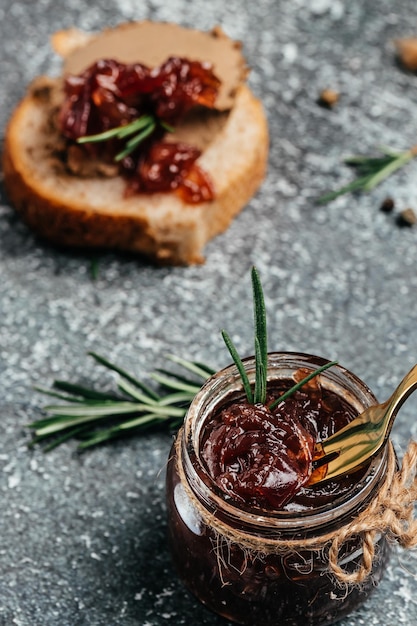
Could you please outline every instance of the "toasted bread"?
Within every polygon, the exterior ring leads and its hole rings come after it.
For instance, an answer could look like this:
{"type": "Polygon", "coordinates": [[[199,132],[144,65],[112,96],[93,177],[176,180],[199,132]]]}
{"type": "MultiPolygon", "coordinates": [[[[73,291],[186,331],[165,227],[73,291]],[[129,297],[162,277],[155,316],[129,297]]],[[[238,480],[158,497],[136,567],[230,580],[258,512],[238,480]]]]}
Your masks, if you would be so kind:
{"type": "MultiPolygon", "coordinates": [[[[196,143],[203,146],[199,164],[214,182],[215,200],[195,204],[186,204],[174,193],[135,194],[127,197],[125,193],[125,180],[119,175],[106,176],[97,172],[89,176],[79,176],[63,167],[56,156],[60,139],[59,132],[51,123],[51,102],[58,92],[61,78],[36,80],[12,115],[6,130],[3,160],[5,186],[11,202],[27,224],[40,236],[55,244],[64,246],[115,249],[141,253],[161,263],[179,265],[200,263],[204,261],[203,248],[210,239],[226,229],[235,215],[242,209],[256,191],[265,175],[268,150],[268,128],[262,105],[243,81],[233,88],[231,107],[185,124],[183,129],[178,128],[178,136],[193,141],[195,127],[200,126],[196,143]]],[[[66,61],[67,68],[75,61],[70,54],[79,54],[82,47],[88,48],[91,41],[97,43],[97,37],[76,37],[80,45],[64,44],[61,33],[54,45],[71,52],[66,61]]],[[[141,28],[150,23],[138,22],[141,28]]],[[[108,50],[108,55],[115,56],[115,52],[108,50]]],[[[188,29],[181,30],[186,38],[188,29]]]]}

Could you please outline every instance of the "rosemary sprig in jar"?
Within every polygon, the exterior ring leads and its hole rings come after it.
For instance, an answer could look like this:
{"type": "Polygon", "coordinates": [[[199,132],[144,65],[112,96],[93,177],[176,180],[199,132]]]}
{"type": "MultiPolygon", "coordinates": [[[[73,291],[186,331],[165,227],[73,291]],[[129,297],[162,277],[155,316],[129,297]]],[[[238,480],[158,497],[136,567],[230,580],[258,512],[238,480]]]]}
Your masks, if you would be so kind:
{"type": "Polygon", "coordinates": [[[222,336],[233,360],[238,370],[247,399],[249,403],[264,403],[266,398],[267,364],[267,329],[265,305],[263,292],[258,272],[254,266],[251,273],[252,281],[254,312],[255,338],[255,388],[253,392],[243,363],[228,333],[223,329],[222,336]]]}
{"type": "MultiPolygon", "coordinates": [[[[268,364],[267,331],[266,310],[261,282],[257,269],[253,266],[252,271],[252,280],[254,311],[255,343],[255,392],[253,393],[244,365],[228,333],[224,329],[222,332],[223,338],[240,375],[248,402],[252,404],[265,404],[267,392],[267,372],[268,364]]],[[[309,381],[326,370],[337,364],[337,361],[331,361],[318,368],[309,374],[300,381],[292,386],[280,396],[274,400],[272,404],[267,407],[271,410],[284,401],[309,381]]]]}
{"type": "Polygon", "coordinates": [[[357,172],[357,177],[350,183],[335,191],[327,193],[318,199],[318,204],[325,204],[333,200],[342,195],[356,191],[360,191],[369,192],[395,172],[411,161],[417,154],[417,145],[404,152],[397,152],[385,147],[381,147],[380,150],[383,156],[379,157],[355,156],[350,157],[344,160],[344,163],[353,167],[357,172]]]}
{"type": "MultiPolygon", "coordinates": [[[[96,362],[118,375],[116,392],[106,392],[61,380],[55,380],[52,390],[36,386],[37,391],[65,402],[65,404],[53,404],[43,407],[48,416],[28,424],[34,435],[29,445],[45,444],[44,451],[50,450],[72,437],[80,440],[78,448],[82,450],[111,440],[153,428],[176,429],[181,425],[190,404],[202,385],[216,370],[200,362],[187,360],[171,354],[167,359],[185,372],[160,369],[151,374],[152,380],[157,383],[158,389],[139,380],[135,376],[94,352],[89,352],[96,362]]],[[[255,382],[253,390],[243,363],[228,333],[223,329],[222,336],[241,377],[243,387],[249,403],[265,403],[267,392],[267,368],[268,360],[266,311],[262,286],[257,270],[252,268],[252,279],[255,338],[255,382]]],[[[276,399],[269,408],[273,408],[286,399],[311,379],[337,363],[332,361],[312,372],[276,399]]]]}

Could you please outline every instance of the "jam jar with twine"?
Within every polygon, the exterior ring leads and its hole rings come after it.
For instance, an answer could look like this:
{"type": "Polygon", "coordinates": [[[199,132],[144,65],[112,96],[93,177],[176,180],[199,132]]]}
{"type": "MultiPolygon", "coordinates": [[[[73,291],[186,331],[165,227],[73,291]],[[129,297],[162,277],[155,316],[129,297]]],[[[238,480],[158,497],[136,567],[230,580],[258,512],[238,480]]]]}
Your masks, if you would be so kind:
{"type": "MultiPolygon", "coordinates": [[[[417,534],[412,512],[416,491],[413,468],[417,459],[417,449],[409,449],[400,472],[391,442],[362,469],[324,483],[303,487],[304,497],[290,502],[280,510],[255,507],[236,500],[222,490],[210,474],[202,454],[202,446],[211,417],[227,406],[245,398],[237,366],[231,365],[209,378],[192,402],[172,449],[167,467],[167,497],[169,540],[174,564],[185,586],[206,606],[221,616],[242,625],[285,626],[330,625],[360,606],[380,581],[389,557],[389,542],[394,539],[407,548],[417,542],[417,534]]],[[[371,390],[352,373],[338,364],[319,375],[320,388],[357,414],[377,402],[371,390]]],[[[316,356],[294,353],[269,353],[267,388],[291,381],[300,369],[312,372],[327,362],[316,356]]],[[[243,361],[250,383],[255,381],[255,359],[251,357],[243,361]]]]}

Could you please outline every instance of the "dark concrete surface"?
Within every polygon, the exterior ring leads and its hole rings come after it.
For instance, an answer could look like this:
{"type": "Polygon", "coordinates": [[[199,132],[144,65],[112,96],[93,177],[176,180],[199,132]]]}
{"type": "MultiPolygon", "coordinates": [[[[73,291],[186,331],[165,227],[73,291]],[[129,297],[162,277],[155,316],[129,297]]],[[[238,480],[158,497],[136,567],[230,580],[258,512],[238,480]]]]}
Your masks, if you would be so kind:
{"type": "MultiPolygon", "coordinates": [[[[417,5],[414,0],[292,0],[170,1],[0,0],[0,124],[2,129],[29,81],[40,73],[57,73],[60,67],[49,46],[49,36],[56,30],[74,25],[91,31],[130,19],[170,20],[205,29],[219,23],[230,36],[242,40],[251,71],[250,84],[264,103],[269,119],[271,146],[268,176],[260,191],[226,233],[206,246],[207,262],[202,267],[157,269],[140,259],[107,253],[97,256],[54,249],[33,238],[2,195],[0,213],[0,624],[6,626],[130,626],[195,625],[220,626],[225,622],[205,610],[183,590],[172,569],[165,539],[164,468],[171,442],[170,434],[149,434],[77,455],[71,442],[46,455],[38,449],[28,450],[28,422],[40,416],[45,399],[33,391],[33,385],[49,385],[57,377],[107,385],[110,378],[85,355],[89,349],[105,355],[142,376],[163,362],[168,351],[223,367],[228,361],[219,330],[227,327],[242,354],[252,352],[252,325],[250,267],[256,263],[263,281],[270,327],[270,349],[298,350],[337,359],[360,376],[382,400],[417,360],[417,228],[398,228],[395,216],[402,208],[417,207],[417,163],[412,163],[368,195],[346,196],[320,207],[313,202],[321,194],[350,180],[351,173],[340,161],[350,154],[373,154],[380,143],[402,150],[417,142],[417,76],[401,69],[395,59],[393,39],[417,33],[417,5]],[[338,90],[342,97],[333,111],[317,106],[317,95],[325,86],[338,90]],[[384,214],[378,207],[388,194],[396,200],[394,214],[384,214]],[[92,262],[98,262],[98,278],[92,280],[92,262]]],[[[416,553],[395,552],[383,582],[367,603],[341,626],[411,626],[417,623],[416,553]]],[[[417,429],[415,397],[410,399],[401,411],[393,433],[400,456],[417,429]]]]}

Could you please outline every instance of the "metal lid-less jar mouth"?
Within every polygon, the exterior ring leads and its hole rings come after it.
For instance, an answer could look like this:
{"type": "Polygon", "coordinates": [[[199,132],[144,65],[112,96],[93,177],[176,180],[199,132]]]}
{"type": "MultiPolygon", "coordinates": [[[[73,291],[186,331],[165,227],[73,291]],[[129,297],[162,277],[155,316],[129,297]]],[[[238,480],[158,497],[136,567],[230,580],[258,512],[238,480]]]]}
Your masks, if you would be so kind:
{"type": "MultiPolygon", "coordinates": [[[[181,445],[182,462],[189,486],[202,506],[207,510],[208,514],[218,516],[226,523],[235,524],[237,519],[240,526],[245,528],[246,532],[256,534],[260,528],[272,530],[277,533],[292,533],[329,526],[334,520],[347,519],[367,502],[385,470],[386,464],[386,456],[385,451],[370,461],[369,466],[358,475],[358,479],[349,492],[334,498],[330,504],[304,511],[255,509],[236,504],[217,486],[209,474],[201,457],[200,445],[203,431],[208,418],[223,405],[244,398],[240,376],[235,365],[230,365],[209,378],[191,403],[185,419],[181,445]]],[[[377,402],[373,393],[361,380],[348,370],[339,365],[334,365],[320,375],[320,384],[325,388],[340,396],[352,406],[358,413],[377,402]]],[[[268,383],[279,380],[291,378],[295,371],[301,368],[315,370],[329,361],[313,355],[290,352],[277,352],[268,354],[268,383]]],[[[252,356],[243,361],[250,381],[253,382],[255,377],[255,361],[252,356]]]]}

